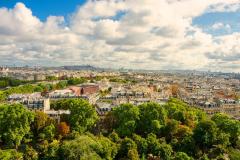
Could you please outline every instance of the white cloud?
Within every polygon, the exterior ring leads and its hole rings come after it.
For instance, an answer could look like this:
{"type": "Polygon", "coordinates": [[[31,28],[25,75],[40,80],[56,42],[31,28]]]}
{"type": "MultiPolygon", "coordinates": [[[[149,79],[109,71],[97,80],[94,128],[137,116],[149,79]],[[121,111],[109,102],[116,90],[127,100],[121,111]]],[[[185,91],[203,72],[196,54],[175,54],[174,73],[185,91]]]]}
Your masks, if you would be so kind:
{"type": "Polygon", "coordinates": [[[220,29],[224,27],[224,24],[220,22],[213,24],[212,27],[215,31],[216,30],[220,29]]]}
{"type": "MultiPolygon", "coordinates": [[[[105,1],[89,1],[73,13],[68,24],[65,22],[64,17],[49,16],[45,22],[41,22],[37,17],[33,16],[31,10],[27,8],[23,3],[17,3],[13,9],[0,8],[1,21],[0,22],[0,54],[1,58],[0,63],[5,64],[27,64],[37,65],[41,64],[45,65],[82,64],[91,64],[103,67],[122,67],[152,69],[207,69],[214,67],[218,71],[222,66],[224,70],[231,70],[231,63],[234,71],[240,71],[240,68],[237,68],[235,63],[239,61],[238,45],[240,42],[239,34],[237,33],[231,35],[214,37],[204,32],[199,28],[192,25],[192,19],[221,5],[231,6],[236,4],[238,0],[177,0],[139,0],[137,4],[135,0],[107,0],[105,1]]],[[[214,29],[218,29],[222,27],[230,28],[229,25],[218,22],[211,27],[214,29]]]]}
{"type": "Polygon", "coordinates": [[[229,24],[225,24],[220,22],[216,22],[218,23],[215,23],[211,26],[213,30],[217,30],[222,29],[231,30],[231,26],[229,24]]]}
{"type": "Polygon", "coordinates": [[[235,3],[229,3],[231,4],[225,3],[220,3],[216,5],[212,6],[209,8],[209,12],[235,12],[240,11],[240,3],[239,1],[235,3]]]}
{"type": "Polygon", "coordinates": [[[1,20],[0,25],[0,33],[8,35],[26,34],[35,32],[42,24],[39,20],[38,18],[33,16],[31,10],[25,7],[25,5],[21,3],[17,3],[14,8],[15,9],[9,10],[5,8],[0,9],[1,20]]]}

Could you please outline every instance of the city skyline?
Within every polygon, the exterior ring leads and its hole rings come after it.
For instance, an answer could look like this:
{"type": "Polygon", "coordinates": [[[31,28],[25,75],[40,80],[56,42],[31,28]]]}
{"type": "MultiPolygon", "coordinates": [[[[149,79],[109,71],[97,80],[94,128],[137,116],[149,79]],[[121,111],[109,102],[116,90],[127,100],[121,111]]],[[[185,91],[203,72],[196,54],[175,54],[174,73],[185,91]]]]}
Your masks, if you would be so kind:
{"type": "Polygon", "coordinates": [[[133,69],[151,69],[156,70],[167,69],[196,70],[234,72],[240,72],[240,55],[239,51],[240,33],[240,4],[239,0],[214,0],[210,1],[204,0],[140,0],[138,4],[134,0],[122,1],[70,1],[62,0],[57,3],[53,1],[49,3],[45,1],[37,2],[39,1],[31,2],[26,0],[21,2],[15,1],[0,1],[0,36],[1,40],[0,45],[0,65],[15,65],[46,66],[77,65],[88,64],[95,66],[106,68],[117,68],[121,67],[133,69]]]}

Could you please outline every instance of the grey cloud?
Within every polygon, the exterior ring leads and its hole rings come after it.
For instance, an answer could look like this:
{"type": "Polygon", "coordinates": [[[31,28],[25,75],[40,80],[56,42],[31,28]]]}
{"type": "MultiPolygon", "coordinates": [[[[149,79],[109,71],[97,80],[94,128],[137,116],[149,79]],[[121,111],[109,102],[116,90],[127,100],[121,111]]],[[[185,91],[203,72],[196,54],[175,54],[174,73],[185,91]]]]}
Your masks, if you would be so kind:
{"type": "Polygon", "coordinates": [[[181,45],[180,49],[191,49],[196,48],[201,46],[202,44],[200,41],[196,40],[190,40],[186,42],[181,45]]]}
{"type": "Polygon", "coordinates": [[[147,23],[145,19],[143,18],[150,15],[150,12],[148,10],[144,10],[139,12],[131,11],[127,11],[125,14],[122,19],[123,25],[127,26],[125,27],[132,26],[145,26],[147,23]]]}
{"type": "Polygon", "coordinates": [[[109,40],[105,43],[112,45],[139,45],[146,41],[147,41],[147,37],[150,35],[147,33],[139,33],[135,32],[137,33],[129,33],[123,38],[116,39],[110,40],[109,40]]]}
{"type": "Polygon", "coordinates": [[[176,29],[172,28],[169,26],[166,26],[162,27],[154,27],[151,31],[151,33],[156,34],[158,36],[166,37],[171,38],[175,37],[176,36],[178,31],[176,29]]]}
{"type": "Polygon", "coordinates": [[[227,55],[221,52],[212,52],[204,54],[210,59],[220,60],[225,61],[240,61],[240,53],[236,53],[229,55],[227,55]]]}

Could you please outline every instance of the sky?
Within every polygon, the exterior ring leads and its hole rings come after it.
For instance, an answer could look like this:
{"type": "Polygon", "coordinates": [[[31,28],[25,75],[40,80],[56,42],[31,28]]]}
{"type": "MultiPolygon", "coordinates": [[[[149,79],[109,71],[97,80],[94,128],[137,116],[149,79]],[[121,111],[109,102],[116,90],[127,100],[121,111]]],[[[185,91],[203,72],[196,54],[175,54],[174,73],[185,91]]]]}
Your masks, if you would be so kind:
{"type": "Polygon", "coordinates": [[[88,64],[99,67],[118,68],[145,69],[152,69],[156,70],[165,69],[180,69],[240,72],[240,0],[137,0],[95,0],[86,1],[82,0],[25,0],[21,1],[9,0],[0,0],[0,65],[20,65],[43,66],[80,65],[88,64]]]}

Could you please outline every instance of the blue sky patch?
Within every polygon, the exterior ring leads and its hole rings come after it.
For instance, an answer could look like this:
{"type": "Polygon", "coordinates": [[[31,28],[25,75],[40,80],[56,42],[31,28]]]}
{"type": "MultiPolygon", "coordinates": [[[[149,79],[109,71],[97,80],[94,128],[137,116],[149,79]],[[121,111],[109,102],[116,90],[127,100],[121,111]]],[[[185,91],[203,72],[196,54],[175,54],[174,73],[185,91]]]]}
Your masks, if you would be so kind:
{"type": "Polygon", "coordinates": [[[206,13],[201,16],[197,17],[193,20],[193,25],[196,25],[203,29],[203,31],[204,31],[211,34],[215,36],[225,35],[227,34],[231,34],[235,32],[239,32],[240,30],[240,12],[217,12],[215,13],[206,13]],[[223,24],[218,26],[220,27],[217,27],[217,24],[223,24]]]}

